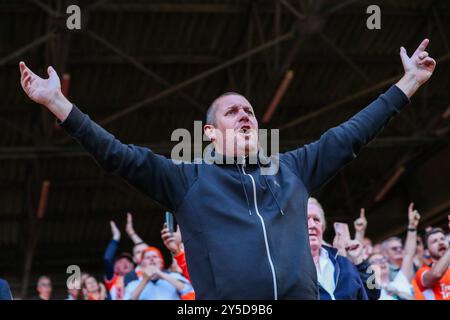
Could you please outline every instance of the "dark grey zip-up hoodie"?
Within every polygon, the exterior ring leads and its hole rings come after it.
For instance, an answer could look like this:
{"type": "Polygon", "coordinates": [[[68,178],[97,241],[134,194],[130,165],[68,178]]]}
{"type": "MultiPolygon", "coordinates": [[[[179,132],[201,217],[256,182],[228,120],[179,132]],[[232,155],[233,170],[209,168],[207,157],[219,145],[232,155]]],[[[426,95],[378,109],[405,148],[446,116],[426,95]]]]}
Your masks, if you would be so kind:
{"type": "Polygon", "coordinates": [[[307,202],[310,192],[320,187],[336,174],[338,170],[355,157],[360,148],[376,136],[391,117],[410,101],[399,88],[392,86],[388,91],[348,121],[339,126],[329,130],[317,141],[295,150],[278,155],[279,169],[275,175],[261,175],[262,165],[236,164],[176,163],[145,148],[124,144],[95,123],[75,106],[61,126],[89,152],[106,171],[119,174],[132,185],[173,212],[181,228],[190,276],[198,299],[317,299],[319,294],[315,268],[310,251],[307,224],[307,202]]]}

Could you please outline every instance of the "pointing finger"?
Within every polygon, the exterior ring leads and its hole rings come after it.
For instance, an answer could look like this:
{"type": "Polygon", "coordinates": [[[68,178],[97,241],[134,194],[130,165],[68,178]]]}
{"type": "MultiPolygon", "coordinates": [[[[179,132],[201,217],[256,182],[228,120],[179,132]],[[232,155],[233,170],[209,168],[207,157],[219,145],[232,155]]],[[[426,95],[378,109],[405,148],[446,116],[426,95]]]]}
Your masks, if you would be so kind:
{"type": "Polygon", "coordinates": [[[425,50],[429,43],[429,39],[424,39],[417,49],[416,50],[414,54],[418,54],[424,51],[425,51],[425,50]]]}
{"type": "Polygon", "coordinates": [[[26,67],[25,63],[22,61],[19,62],[19,67],[21,74],[22,76],[24,71],[25,71],[26,67]]]}
{"type": "Polygon", "coordinates": [[[55,71],[52,66],[50,66],[47,68],[47,72],[50,77],[54,71],[55,71]]]}

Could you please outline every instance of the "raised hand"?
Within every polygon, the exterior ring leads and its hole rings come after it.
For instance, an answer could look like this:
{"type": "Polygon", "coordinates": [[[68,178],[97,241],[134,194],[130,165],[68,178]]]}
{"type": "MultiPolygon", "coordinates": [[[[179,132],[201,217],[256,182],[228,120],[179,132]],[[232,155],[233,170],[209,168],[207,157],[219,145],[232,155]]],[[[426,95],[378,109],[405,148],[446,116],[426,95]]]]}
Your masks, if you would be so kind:
{"type": "Polygon", "coordinates": [[[120,230],[117,227],[114,221],[110,221],[111,233],[112,231],[113,238],[114,240],[119,241],[121,236],[120,230]]]}
{"type": "Polygon", "coordinates": [[[347,242],[344,238],[344,237],[339,234],[336,234],[333,240],[333,246],[336,250],[337,249],[339,255],[343,256],[347,256],[346,247],[347,242]]]}
{"type": "Polygon", "coordinates": [[[365,216],[365,210],[366,209],[362,208],[360,210],[360,217],[354,221],[354,227],[356,232],[363,232],[366,230],[368,222],[365,216]]]}
{"type": "Polygon", "coordinates": [[[59,77],[54,69],[50,66],[46,69],[49,77],[48,79],[44,79],[38,76],[27,67],[24,62],[20,62],[19,66],[21,74],[21,84],[23,89],[29,98],[35,102],[45,106],[48,106],[54,100],[57,93],[61,91],[61,85],[59,77]]]}
{"type": "Polygon", "coordinates": [[[429,52],[425,51],[429,43],[429,39],[424,39],[422,42],[412,55],[413,56],[409,57],[404,47],[401,47],[400,51],[400,55],[401,59],[405,72],[405,74],[409,74],[413,75],[420,85],[426,82],[431,76],[436,66],[436,62],[433,58],[429,57],[429,52]]]}
{"type": "Polygon", "coordinates": [[[363,246],[359,241],[355,240],[351,240],[347,243],[346,247],[347,257],[351,260],[354,265],[357,265],[363,262],[363,246]]]}
{"type": "Polygon", "coordinates": [[[143,276],[144,280],[149,281],[158,279],[161,275],[161,271],[156,267],[151,265],[143,268],[143,276]]]}
{"type": "Polygon", "coordinates": [[[143,241],[137,234],[134,228],[132,215],[128,211],[127,216],[126,228],[125,229],[128,235],[135,245],[141,243],[143,243],[143,241]]]}
{"type": "Polygon", "coordinates": [[[48,108],[59,120],[64,121],[67,117],[72,109],[72,105],[64,96],[61,91],[61,85],[59,77],[55,70],[51,66],[47,68],[48,78],[44,79],[36,75],[28,68],[24,62],[20,62],[19,67],[21,75],[21,85],[24,91],[31,100],[48,108]]]}
{"type": "Polygon", "coordinates": [[[127,220],[126,227],[125,229],[128,235],[128,236],[132,237],[135,233],[134,227],[133,224],[132,214],[128,212],[127,215],[127,220]]]}
{"type": "Polygon", "coordinates": [[[165,223],[164,226],[162,230],[161,231],[161,237],[165,245],[168,249],[170,251],[175,255],[176,255],[182,251],[182,246],[181,233],[178,225],[177,229],[174,233],[170,233],[165,223]]]}
{"type": "Polygon", "coordinates": [[[414,203],[410,203],[409,207],[408,208],[408,227],[411,228],[416,229],[419,223],[420,219],[420,215],[418,211],[414,209],[414,203]]]}
{"type": "Polygon", "coordinates": [[[430,78],[436,66],[436,61],[430,57],[427,51],[425,50],[429,43],[428,39],[422,40],[422,42],[410,58],[404,47],[401,47],[400,52],[401,60],[404,68],[405,74],[395,85],[409,98],[430,78]]]}

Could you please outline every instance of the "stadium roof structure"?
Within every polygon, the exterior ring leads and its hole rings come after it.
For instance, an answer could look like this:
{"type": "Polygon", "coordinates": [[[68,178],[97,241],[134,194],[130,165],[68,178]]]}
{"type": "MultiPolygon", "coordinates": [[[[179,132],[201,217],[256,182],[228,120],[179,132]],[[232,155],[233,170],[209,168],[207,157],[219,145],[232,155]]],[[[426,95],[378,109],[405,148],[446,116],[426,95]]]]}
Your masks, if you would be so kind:
{"type": "MultiPolygon", "coordinates": [[[[56,289],[63,295],[67,265],[80,265],[83,270],[101,274],[103,252],[111,236],[108,221],[115,220],[123,230],[126,212],[133,212],[137,232],[148,242],[162,247],[159,231],[162,225],[164,209],[113,175],[105,173],[85,151],[59,128],[47,111],[28,100],[20,88],[18,62],[23,59],[37,73],[44,76],[47,65],[53,65],[63,80],[63,89],[70,100],[124,142],[148,146],[156,152],[169,156],[172,145],[171,134],[176,127],[192,130],[194,120],[204,120],[206,109],[215,97],[226,91],[237,91],[248,97],[256,111],[262,128],[280,129],[281,151],[289,150],[318,139],[323,132],[349,118],[399,79],[403,71],[398,50],[402,45],[411,53],[425,36],[431,40],[428,51],[439,63],[431,80],[413,98],[410,105],[387,126],[377,139],[364,148],[356,159],[314,195],[324,206],[328,221],[351,222],[358,217],[360,207],[365,207],[369,223],[368,236],[377,241],[392,235],[403,235],[406,228],[408,203],[412,200],[422,215],[421,229],[429,225],[446,227],[450,204],[450,1],[424,0],[335,1],[329,0],[200,0],[186,1],[102,0],[98,1],[4,0],[0,2],[0,127],[0,275],[10,280],[16,296],[31,295],[37,274],[48,274],[54,278],[56,289]],[[66,8],[74,3],[81,8],[81,30],[68,30],[66,8]],[[368,17],[367,6],[377,4],[381,10],[381,29],[370,30],[366,24],[368,17]]],[[[130,250],[131,244],[123,231],[121,250],[130,250]]]]}

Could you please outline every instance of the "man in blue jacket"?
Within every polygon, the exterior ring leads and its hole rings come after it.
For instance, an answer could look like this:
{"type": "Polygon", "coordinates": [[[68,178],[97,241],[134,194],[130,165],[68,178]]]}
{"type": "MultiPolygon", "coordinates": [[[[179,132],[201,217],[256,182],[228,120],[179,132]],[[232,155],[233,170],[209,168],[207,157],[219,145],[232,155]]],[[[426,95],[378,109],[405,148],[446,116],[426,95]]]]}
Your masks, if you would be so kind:
{"type": "Polygon", "coordinates": [[[348,251],[350,259],[339,254],[338,250],[323,243],[323,234],[326,228],[326,222],[324,212],[319,202],[313,198],[308,199],[308,230],[311,252],[316,268],[319,285],[320,300],[378,300],[381,291],[377,288],[368,286],[370,285],[369,277],[374,273],[369,273],[368,269],[370,265],[367,261],[363,261],[362,248],[362,244],[355,240],[348,244],[348,251]]]}
{"type": "Polygon", "coordinates": [[[405,71],[404,77],[367,107],[345,123],[328,131],[317,141],[295,150],[272,157],[271,161],[249,162],[258,155],[257,140],[258,124],[251,105],[242,95],[228,94],[215,99],[208,111],[204,132],[211,139],[215,149],[212,162],[176,163],[145,148],[124,144],[94,122],[61,94],[59,77],[51,66],[47,69],[49,79],[38,78],[22,61],[20,65],[22,87],[31,100],[44,106],[57,117],[62,127],[88,151],[105,170],[118,174],[138,189],[174,213],[182,231],[189,272],[198,299],[318,299],[318,290],[316,272],[309,248],[306,210],[309,194],[324,184],[358,153],[361,147],[373,139],[393,116],[401,110],[420,86],[430,78],[436,63],[425,50],[428,43],[426,38],[410,58],[402,47],[400,54],[405,71]],[[266,175],[261,172],[276,163],[278,170],[273,175],[266,175]]]}

